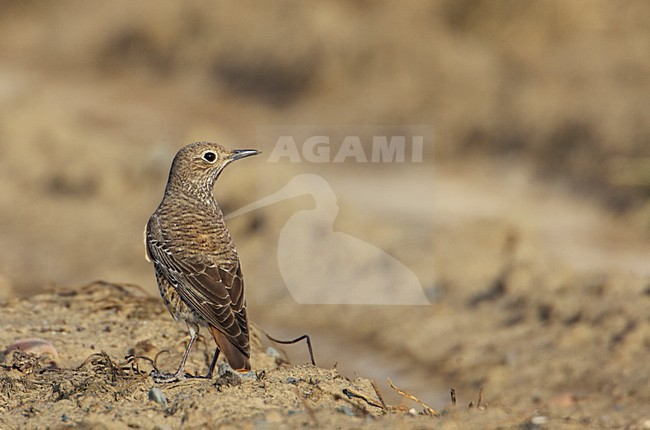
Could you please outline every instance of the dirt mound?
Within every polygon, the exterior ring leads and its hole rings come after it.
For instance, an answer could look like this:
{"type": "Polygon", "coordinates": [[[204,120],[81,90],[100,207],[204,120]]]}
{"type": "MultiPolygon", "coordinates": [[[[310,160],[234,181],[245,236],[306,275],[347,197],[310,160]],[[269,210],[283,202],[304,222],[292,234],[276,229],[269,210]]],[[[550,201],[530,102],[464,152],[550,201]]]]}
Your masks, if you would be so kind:
{"type": "MultiPolygon", "coordinates": [[[[173,322],[158,300],[140,294],[137,287],[98,282],[77,289],[39,295],[27,300],[5,302],[2,307],[2,332],[0,343],[6,347],[19,338],[39,336],[57,349],[53,354],[40,356],[18,349],[6,353],[0,371],[0,425],[4,428],[52,428],[78,426],[84,428],[195,428],[210,426],[293,428],[308,425],[330,427],[383,427],[396,421],[425,426],[433,425],[436,418],[426,413],[420,404],[412,403],[420,412],[404,407],[386,407],[369,380],[361,378],[352,380],[340,375],[336,369],[324,369],[308,365],[291,365],[272,350],[269,355],[261,350],[259,339],[255,338],[252,360],[254,371],[241,376],[235,374],[225,365],[220,366],[220,375],[215,379],[190,378],[176,383],[155,385],[148,374],[154,366],[171,370],[180,356],[186,336],[181,327],[173,322]],[[160,352],[166,347],[173,348],[167,355],[160,352]]],[[[205,374],[211,348],[211,344],[196,348],[190,356],[187,369],[192,374],[205,374]]]]}

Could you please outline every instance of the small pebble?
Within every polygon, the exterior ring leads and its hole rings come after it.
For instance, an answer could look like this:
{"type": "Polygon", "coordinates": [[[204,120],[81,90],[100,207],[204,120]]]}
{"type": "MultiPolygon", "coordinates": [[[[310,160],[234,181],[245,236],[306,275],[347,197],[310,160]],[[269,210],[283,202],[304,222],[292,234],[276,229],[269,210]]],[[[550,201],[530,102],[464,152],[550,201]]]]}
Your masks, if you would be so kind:
{"type": "Polygon", "coordinates": [[[292,377],[288,377],[286,380],[286,383],[293,384],[295,385],[298,382],[296,378],[292,377]]]}
{"type": "Polygon", "coordinates": [[[148,399],[155,402],[160,405],[164,407],[167,407],[167,401],[165,396],[162,390],[157,387],[152,387],[154,388],[151,388],[148,394],[148,399]]]}
{"type": "Polygon", "coordinates": [[[535,426],[545,426],[548,422],[548,418],[545,416],[536,416],[531,419],[531,424],[533,424],[535,426]]]}
{"type": "Polygon", "coordinates": [[[222,377],[230,373],[237,373],[232,368],[227,362],[219,362],[217,365],[218,376],[222,377]]]}
{"type": "Polygon", "coordinates": [[[274,358],[280,358],[281,356],[279,352],[274,348],[269,346],[266,351],[266,355],[267,355],[274,358]]]}
{"type": "Polygon", "coordinates": [[[7,354],[14,350],[20,350],[25,352],[34,354],[38,356],[43,355],[50,355],[54,361],[58,363],[59,357],[58,350],[49,342],[43,339],[37,338],[26,338],[24,339],[19,339],[7,347],[4,352],[7,354]]]}
{"type": "Polygon", "coordinates": [[[249,372],[240,373],[242,372],[234,372],[243,380],[257,380],[258,378],[256,372],[252,371],[247,371],[249,372]]]}
{"type": "Polygon", "coordinates": [[[336,409],[347,416],[355,416],[354,412],[349,406],[345,405],[342,406],[336,409]]]}
{"type": "Polygon", "coordinates": [[[65,414],[64,413],[61,417],[61,419],[63,422],[67,422],[71,419],[65,414]]]}
{"type": "Polygon", "coordinates": [[[417,416],[418,414],[416,410],[417,409],[411,408],[408,412],[410,415],[417,416]]]}
{"type": "Polygon", "coordinates": [[[240,379],[245,380],[257,380],[257,375],[254,371],[242,372],[237,371],[233,370],[231,366],[226,362],[218,363],[217,370],[219,377],[230,376],[234,375],[240,379]]]}

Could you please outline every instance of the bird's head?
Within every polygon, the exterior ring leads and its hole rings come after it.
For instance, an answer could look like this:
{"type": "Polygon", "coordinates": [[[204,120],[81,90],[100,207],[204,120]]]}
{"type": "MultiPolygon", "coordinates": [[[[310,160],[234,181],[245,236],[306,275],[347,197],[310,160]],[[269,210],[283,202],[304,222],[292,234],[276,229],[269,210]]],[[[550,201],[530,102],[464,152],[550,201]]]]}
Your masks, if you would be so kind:
{"type": "Polygon", "coordinates": [[[223,169],[232,162],[246,157],[259,154],[260,151],[253,149],[244,149],[230,150],[219,144],[212,142],[196,142],[187,145],[178,151],[172,164],[168,185],[174,183],[178,185],[182,183],[186,185],[190,184],[202,189],[206,188],[211,189],[215,181],[223,169]]]}

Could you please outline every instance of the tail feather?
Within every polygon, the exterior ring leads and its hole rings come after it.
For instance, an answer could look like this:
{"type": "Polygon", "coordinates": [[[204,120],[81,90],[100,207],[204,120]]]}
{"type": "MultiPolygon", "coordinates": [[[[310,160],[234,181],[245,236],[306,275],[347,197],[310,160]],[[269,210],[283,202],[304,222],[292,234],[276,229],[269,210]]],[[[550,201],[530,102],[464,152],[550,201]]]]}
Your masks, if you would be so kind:
{"type": "Polygon", "coordinates": [[[211,326],[210,329],[217,345],[221,353],[223,353],[229,365],[235,370],[241,372],[246,372],[251,370],[251,367],[248,355],[247,355],[236,347],[226,336],[217,329],[211,326]]]}

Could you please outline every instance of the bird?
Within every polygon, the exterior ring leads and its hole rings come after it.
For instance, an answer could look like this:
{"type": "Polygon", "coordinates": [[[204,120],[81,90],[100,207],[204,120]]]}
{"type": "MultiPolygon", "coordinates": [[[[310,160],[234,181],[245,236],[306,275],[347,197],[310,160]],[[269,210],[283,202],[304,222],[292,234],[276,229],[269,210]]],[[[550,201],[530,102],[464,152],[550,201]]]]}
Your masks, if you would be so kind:
{"type": "Polygon", "coordinates": [[[158,286],[165,305],[175,320],[186,323],[190,338],[176,373],[164,373],[154,369],[152,376],[155,382],[171,382],[185,379],[185,364],[201,327],[207,328],[215,339],[216,347],[206,378],[211,379],[220,351],[233,369],[240,372],[250,371],[249,325],[247,317],[244,284],[240,261],[231,236],[226,226],[222,212],[213,195],[214,184],[226,166],[237,160],[259,154],[257,149],[242,149],[230,150],[219,144],[211,142],[195,142],[181,148],[174,157],[162,200],[147,222],[144,235],[146,257],[153,265],[158,286]]]}
{"type": "Polygon", "coordinates": [[[431,304],[416,274],[404,264],[380,248],[347,233],[336,231],[334,227],[339,209],[336,194],[326,179],[317,174],[303,173],[295,176],[282,188],[269,196],[262,198],[227,215],[226,220],[260,208],[302,195],[310,195],[316,204],[313,208],[300,210],[293,214],[280,230],[277,255],[279,271],[286,286],[293,299],[300,304],[379,305],[426,305],[431,304]]]}

